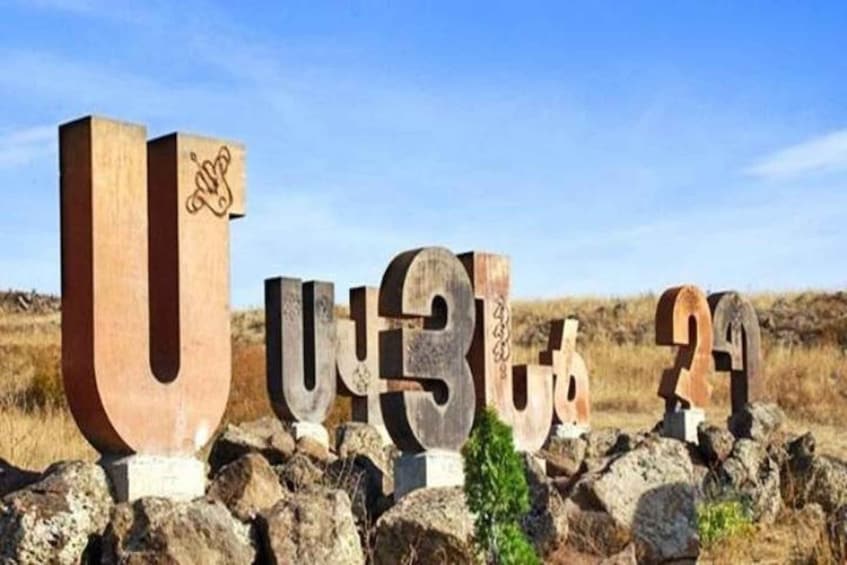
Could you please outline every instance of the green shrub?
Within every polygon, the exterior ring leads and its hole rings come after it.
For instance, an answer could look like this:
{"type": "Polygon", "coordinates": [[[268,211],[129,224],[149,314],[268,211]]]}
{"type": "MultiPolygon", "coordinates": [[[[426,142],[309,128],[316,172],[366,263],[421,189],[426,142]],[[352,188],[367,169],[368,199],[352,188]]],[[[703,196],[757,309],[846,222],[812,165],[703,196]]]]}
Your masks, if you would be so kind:
{"type": "Polygon", "coordinates": [[[700,503],[697,508],[697,520],[700,542],[704,547],[708,547],[717,541],[728,538],[749,533],[752,528],[752,522],[750,514],[745,504],[736,499],[717,499],[700,503]]]}
{"type": "Polygon", "coordinates": [[[463,450],[465,477],[465,492],[469,509],[476,514],[475,525],[475,540],[490,562],[502,564],[534,564],[540,562],[520,526],[521,520],[530,508],[528,487],[521,457],[515,452],[511,428],[499,420],[495,411],[489,408],[479,414],[470,437],[463,450]]]}

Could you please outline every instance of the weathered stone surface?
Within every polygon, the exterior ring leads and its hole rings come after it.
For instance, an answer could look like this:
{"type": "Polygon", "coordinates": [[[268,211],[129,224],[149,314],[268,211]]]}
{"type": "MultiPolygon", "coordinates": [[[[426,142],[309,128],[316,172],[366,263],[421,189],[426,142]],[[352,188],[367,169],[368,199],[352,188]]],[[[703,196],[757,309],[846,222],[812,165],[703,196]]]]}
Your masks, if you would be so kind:
{"type": "Polygon", "coordinates": [[[628,546],[618,553],[615,554],[600,561],[598,565],[637,565],[637,549],[635,544],[629,544],[628,546]]]}
{"type": "Polygon", "coordinates": [[[728,430],[704,423],[698,427],[698,444],[699,450],[706,464],[712,466],[719,464],[725,460],[731,452],[735,441],[734,436],[728,430]]]}
{"type": "Polygon", "coordinates": [[[570,521],[571,529],[590,543],[593,535],[609,538],[603,545],[607,555],[621,551],[628,541],[627,531],[638,545],[640,553],[650,562],[677,559],[694,559],[699,553],[695,516],[695,505],[699,490],[694,484],[693,467],[686,448],[680,441],[662,438],[652,438],[613,461],[600,473],[585,476],[576,484],[571,498],[580,511],[570,521]],[[611,518],[611,523],[602,514],[611,518]]]}
{"type": "Polygon", "coordinates": [[[749,402],[759,401],[763,395],[761,337],[758,318],[751,302],[736,292],[731,291],[710,294],[708,300],[712,315],[714,337],[712,349],[716,370],[730,372],[732,413],[738,412],[749,402]]]}
{"type": "Polygon", "coordinates": [[[147,142],[145,127],[89,116],[60,127],[62,262],[62,342],[64,387],[69,406],[82,433],[102,454],[193,455],[211,438],[226,408],[231,376],[231,342],[229,296],[229,220],[245,214],[244,147],[235,143],[175,133],[147,142]]]}
{"type": "Polygon", "coordinates": [[[568,522],[564,502],[557,490],[546,477],[545,472],[533,456],[528,454],[524,454],[525,473],[530,493],[530,499],[531,507],[523,522],[524,531],[528,534],[538,553],[543,555],[555,550],[566,543],[568,535],[568,522]]]}
{"type": "Polygon", "coordinates": [[[321,482],[324,474],[324,467],[313,462],[310,458],[303,454],[298,453],[293,456],[285,463],[274,468],[281,482],[291,491],[298,491],[321,482]]]}
{"type": "Polygon", "coordinates": [[[309,436],[304,436],[297,440],[296,447],[296,453],[304,455],[317,464],[324,465],[336,459],[335,455],[330,452],[327,446],[309,436]]]}
{"type": "Polygon", "coordinates": [[[722,486],[749,499],[754,520],[768,524],[773,522],[783,507],[780,486],[780,469],[778,463],[771,458],[764,445],[748,439],[738,439],[730,455],[722,464],[718,476],[722,486]]]}
{"type": "Polygon", "coordinates": [[[257,516],[257,527],[265,561],[276,564],[299,563],[313,564],[328,563],[343,565],[364,563],[364,556],[348,498],[344,491],[324,488],[312,488],[293,493],[288,493],[275,505],[257,516]]]}
{"type": "Polygon", "coordinates": [[[283,495],[283,490],[279,478],[274,470],[264,457],[255,453],[250,453],[223,467],[215,477],[208,490],[208,496],[224,503],[236,517],[244,521],[250,520],[259,512],[274,505],[283,495]]]}
{"type": "Polygon", "coordinates": [[[473,530],[473,519],[466,506],[464,495],[460,487],[417,490],[409,494],[383,515],[377,523],[374,563],[378,565],[389,565],[412,562],[423,563],[465,564],[477,563],[472,542],[473,530]]]}
{"type": "Polygon", "coordinates": [[[678,350],[673,367],[665,370],[662,375],[658,394],[666,401],[666,412],[672,412],[681,408],[705,408],[708,404],[711,394],[711,388],[706,378],[712,364],[711,358],[713,338],[710,309],[706,297],[700,289],[691,284],[667,289],[661,296],[657,305],[655,320],[655,336],[657,345],[678,346],[678,350]],[[696,328],[695,336],[690,335],[690,322],[693,318],[696,328]]]}
{"type": "Polygon", "coordinates": [[[783,430],[785,419],[785,413],[775,404],[756,402],[745,406],[731,415],[728,421],[728,428],[737,439],[745,438],[764,443],[769,443],[773,440],[782,440],[780,434],[783,430]]]}
{"type": "Polygon", "coordinates": [[[103,469],[94,464],[75,461],[56,464],[46,470],[41,480],[4,497],[0,509],[0,561],[11,563],[79,563],[91,540],[101,533],[106,526],[113,503],[107,478],[103,469]]]}
{"type": "Polygon", "coordinates": [[[379,367],[379,331],[387,328],[387,322],[378,316],[379,289],[370,287],[350,288],[349,295],[350,320],[338,319],[336,323],[337,342],[336,347],[336,368],[340,386],[339,393],[350,395],[353,421],[366,423],[385,428],[380,405],[379,394],[388,390],[387,380],[380,378],[379,367]]]}
{"type": "Polygon", "coordinates": [[[282,463],[292,455],[295,449],[295,443],[292,435],[279,420],[273,417],[266,417],[258,420],[237,425],[227,425],[214,442],[209,457],[209,464],[213,474],[223,466],[236,460],[247,453],[261,453],[273,466],[282,463]]]}
{"type": "Polygon", "coordinates": [[[432,449],[459,450],[467,439],[473,423],[475,400],[473,377],[466,357],[473,341],[475,324],[475,302],[470,280],[461,262],[446,248],[429,247],[405,252],[395,257],[386,270],[381,283],[379,313],[383,317],[403,318],[414,317],[423,319],[424,328],[402,328],[380,332],[380,374],[396,376],[399,381],[427,382],[438,386],[437,391],[413,390],[390,392],[380,395],[381,407],[387,428],[396,446],[404,452],[416,453],[432,449]]]}
{"type": "Polygon", "coordinates": [[[37,481],[41,478],[41,473],[25,470],[17,467],[4,459],[0,458],[0,496],[4,496],[7,494],[20,489],[37,481]]]}
{"type": "Polygon", "coordinates": [[[847,505],[847,464],[841,461],[816,454],[814,436],[807,434],[790,443],[787,448],[788,458],[782,468],[781,478],[783,495],[793,506],[798,507],[811,503],[819,504],[827,514],[832,514],[841,507],[847,505]]]}
{"type": "Polygon", "coordinates": [[[548,475],[552,477],[564,476],[568,477],[576,475],[579,471],[585,458],[588,445],[587,440],[580,438],[565,438],[551,437],[538,455],[546,461],[548,475]]]}
{"type": "Polygon", "coordinates": [[[161,498],[144,498],[131,503],[118,504],[115,508],[102,542],[103,564],[130,563],[231,564],[252,564],[256,557],[256,551],[251,538],[249,527],[235,519],[221,502],[207,499],[199,499],[188,502],[176,502],[161,498]]]}
{"type": "Polygon", "coordinates": [[[374,426],[365,423],[355,422],[346,422],[336,427],[336,453],[341,458],[357,455],[367,455],[373,462],[381,464],[384,460],[387,467],[389,461],[388,450],[381,434],[374,426]]]}
{"type": "Polygon", "coordinates": [[[565,502],[565,511],[569,527],[568,544],[581,552],[597,556],[611,556],[623,551],[632,540],[632,534],[631,529],[616,521],[612,516],[593,501],[595,505],[582,501],[578,502],[568,498],[565,502]]]}
{"type": "Polygon", "coordinates": [[[816,449],[816,440],[814,436],[810,431],[800,436],[790,439],[785,446],[790,461],[797,464],[808,464],[815,455],[816,449]]]}
{"type": "Polygon", "coordinates": [[[300,421],[320,424],[325,418],[336,395],[336,368],[335,364],[336,332],[334,308],[334,285],[328,282],[302,282],[296,278],[278,278],[265,279],[265,325],[268,392],[274,412],[284,421],[300,421]]]}
{"type": "Polygon", "coordinates": [[[632,437],[616,428],[606,428],[604,429],[594,429],[583,435],[586,444],[585,459],[600,458],[628,451],[633,447],[632,437]]]}
{"type": "Polygon", "coordinates": [[[376,520],[393,502],[393,477],[387,476],[384,470],[377,465],[367,455],[356,455],[336,460],[327,467],[324,482],[345,491],[351,500],[352,508],[358,524],[363,527],[373,524],[376,520]]]}

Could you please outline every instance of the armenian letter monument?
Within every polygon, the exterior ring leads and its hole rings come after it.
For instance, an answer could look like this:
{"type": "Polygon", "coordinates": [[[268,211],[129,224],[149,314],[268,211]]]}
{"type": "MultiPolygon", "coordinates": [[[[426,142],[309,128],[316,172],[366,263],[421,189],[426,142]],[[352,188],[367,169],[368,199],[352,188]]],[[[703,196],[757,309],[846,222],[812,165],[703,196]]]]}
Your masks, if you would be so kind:
{"type": "Polygon", "coordinates": [[[194,456],[214,434],[224,412],[230,387],[231,363],[229,288],[229,220],[245,214],[244,147],[231,142],[178,134],[147,141],[145,127],[89,116],[60,127],[60,169],[62,256],[62,363],[64,383],[70,408],[84,436],[102,455],[101,463],[111,476],[119,500],[129,500],[151,495],[188,499],[204,494],[205,466],[194,456]]]}

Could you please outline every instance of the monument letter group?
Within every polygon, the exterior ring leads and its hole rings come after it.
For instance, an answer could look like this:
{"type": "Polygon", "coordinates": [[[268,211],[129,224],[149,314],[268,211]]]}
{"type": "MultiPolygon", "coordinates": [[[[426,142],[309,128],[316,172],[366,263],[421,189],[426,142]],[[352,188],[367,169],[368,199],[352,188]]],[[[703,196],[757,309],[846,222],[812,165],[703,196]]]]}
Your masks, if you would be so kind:
{"type": "MultiPolygon", "coordinates": [[[[189,499],[204,494],[207,471],[196,455],[213,436],[223,416],[230,390],[229,220],[245,215],[245,147],[230,141],[175,134],[148,141],[144,127],[91,116],[59,127],[62,260],[62,365],[66,397],[81,432],[98,451],[121,501],[152,495],[189,499]]],[[[457,255],[441,247],[425,247],[400,253],[389,263],[379,287],[359,287],[349,291],[350,319],[336,319],[333,283],[275,277],[265,280],[266,377],[269,404],[297,438],[307,436],[326,445],[330,439],[323,423],[338,394],[352,396],[353,419],[374,426],[401,451],[395,463],[395,499],[416,488],[462,484],[461,451],[478,410],[491,406],[513,430],[516,448],[529,454],[539,450],[551,434],[574,437],[589,430],[590,396],[587,366],[577,349],[577,320],[551,320],[549,344],[534,365],[513,365],[509,258],[475,251],[457,255]]],[[[656,315],[656,344],[678,347],[675,363],[660,375],[658,393],[665,401],[664,434],[696,443],[696,430],[711,395],[706,378],[713,356],[716,369],[730,373],[733,411],[759,396],[762,370],[758,321],[750,303],[733,291],[707,296],[695,286],[687,285],[667,290],[659,300],[656,315]]]]}

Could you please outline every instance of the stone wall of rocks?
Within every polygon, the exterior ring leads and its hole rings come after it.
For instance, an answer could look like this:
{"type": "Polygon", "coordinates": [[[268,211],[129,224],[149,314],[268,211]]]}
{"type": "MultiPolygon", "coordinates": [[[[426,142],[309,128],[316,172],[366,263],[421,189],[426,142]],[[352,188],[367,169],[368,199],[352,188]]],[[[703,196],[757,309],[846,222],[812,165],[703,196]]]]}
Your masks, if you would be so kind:
{"type": "MultiPolygon", "coordinates": [[[[473,522],[460,488],[418,490],[394,504],[392,477],[393,446],[384,447],[379,432],[367,425],[350,423],[340,427],[331,451],[306,438],[297,441],[278,420],[270,418],[222,429],[209,454],[209,486],[205,497],[181,503],[153,497],[116,505],[106,475],[97,464],[75,461],[55,464],[39,475],[4,464],[0,473],[0,560],[5,563],[332,563],[336,564],[475,563],[479,559],[473,547],[473,522]]],[[[816,454],[813,436],[789,437],[783,430],[783,413],[772,405],[753,405],[734,417],[725,428],[706,424],[699,429],[699,448],[649,432],[628,434],[615,430],[595,430],[575,439],[551,439],[540,454],[547,471],[532,456],[525,459],[533,506],[523,525],[542,557],[559,562],[612,563],[652,563],[696,560],[700,551],[695,512],[698,502],[728,491],[749,501],[756,522],[772,524],[784,507],[802,508],[826,530],[837,555],[847,540],[847,464],[816,454]]]]}

